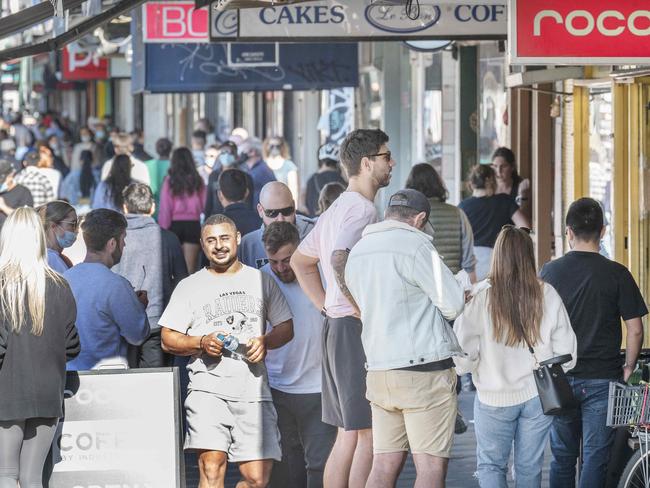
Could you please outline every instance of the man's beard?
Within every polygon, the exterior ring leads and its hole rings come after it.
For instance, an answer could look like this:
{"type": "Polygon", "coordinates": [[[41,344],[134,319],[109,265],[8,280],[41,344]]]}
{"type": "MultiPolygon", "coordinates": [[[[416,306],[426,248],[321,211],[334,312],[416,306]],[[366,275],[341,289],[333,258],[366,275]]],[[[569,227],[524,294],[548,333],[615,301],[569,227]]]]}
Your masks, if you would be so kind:
{"type": "Polygon", "coordinates": [[[229,261],[223,262],[217,262],[214,258],[213,256],[209,256],[210,262],[213,267],[220,269],[226,269],[230,267],[237,259],[237,254],[236,252],[231,254],[230,259],[227,260],[229,261]]]}
{"type": "Polygon", "coordinates": [[[292,271],[288,273],[280,274],[276,272],[273,270],[274,274],[284,283],[291,283],[295,281],[296,280],[296,276],[294,272],[292,271]]]}
{"type": "Polygon", "coordinates": [[[121,260],[121,258],[123,254],[123,249],[119,248],[119,246],[112,252],[111,257],[113,261],[113,266],[118,265],[121,260]]]}

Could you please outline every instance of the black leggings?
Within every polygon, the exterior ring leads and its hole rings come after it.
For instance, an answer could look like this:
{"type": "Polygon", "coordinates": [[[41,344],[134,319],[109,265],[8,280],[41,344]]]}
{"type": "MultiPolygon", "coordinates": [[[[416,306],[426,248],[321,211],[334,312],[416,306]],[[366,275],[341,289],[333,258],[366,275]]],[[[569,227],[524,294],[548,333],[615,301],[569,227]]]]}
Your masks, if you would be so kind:
{"type": "Polygon", "coordinates": [[[16,488],[19,480],[21,488],[42,488],[42,477],[44,464],[51,447],[58,422],[58,418],[30,418],[32,419],[9,421],[0,421],[0,488],[16,488]]]}

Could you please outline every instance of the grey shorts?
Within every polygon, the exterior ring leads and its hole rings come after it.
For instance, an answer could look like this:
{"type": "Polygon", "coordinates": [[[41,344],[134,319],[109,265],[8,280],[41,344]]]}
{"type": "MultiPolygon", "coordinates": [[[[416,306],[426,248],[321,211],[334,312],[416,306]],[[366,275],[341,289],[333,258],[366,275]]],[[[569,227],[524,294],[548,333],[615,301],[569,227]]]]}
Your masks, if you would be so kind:
{"type": "Polygon", "coordinates": [[[366,359],[361,340],[361,321],[353,317],[335,318],[326,317],[324,321],[323,337],[322,398],[323,411],[322,420],[326,423],[348,430],[360,430],[372,427],[370,402],[366,399],[366,370],[365,365],[366,359]]]}
{"type": "Polygon", "coordinates": [[[280,461],[282,457],[276,411],[272,401],[250,402],[241,402],[226,400],[207,392],[192,390],[188,395],[185,404],[187,423],[187,431],[184,448],[188,450],[226,451],[229,461],[237,463],[257,460],[272,459],[280,461]]]}

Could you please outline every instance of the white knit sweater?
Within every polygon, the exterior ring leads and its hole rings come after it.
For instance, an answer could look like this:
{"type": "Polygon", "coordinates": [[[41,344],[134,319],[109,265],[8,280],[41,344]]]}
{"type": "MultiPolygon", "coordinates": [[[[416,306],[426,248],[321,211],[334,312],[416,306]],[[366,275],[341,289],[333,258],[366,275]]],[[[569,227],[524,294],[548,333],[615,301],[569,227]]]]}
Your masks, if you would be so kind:
{"type": "MultiPolygon", "coordinates": [[[[520,404],[533,398],[538,395],[533,374],[535,360],[526,346],[508,347],[494,340],[492,322],[488,306],[488,286],[474,297],[454,324],[454,330],[466,355],[464,358],[454,358],[458,374],[472,373],[479,400],[483,403],[491,406],[502,407],[520,404]]],[[[552,286],[543,283],[544,299],[543,316],[540,329],[541,340],[534,347],[536,359],[542,361],[568,353],[572,354],[572,361],[563,365],[565,371],[573,368],[577,358],[577,341],[561,298],[552,286]]]]}

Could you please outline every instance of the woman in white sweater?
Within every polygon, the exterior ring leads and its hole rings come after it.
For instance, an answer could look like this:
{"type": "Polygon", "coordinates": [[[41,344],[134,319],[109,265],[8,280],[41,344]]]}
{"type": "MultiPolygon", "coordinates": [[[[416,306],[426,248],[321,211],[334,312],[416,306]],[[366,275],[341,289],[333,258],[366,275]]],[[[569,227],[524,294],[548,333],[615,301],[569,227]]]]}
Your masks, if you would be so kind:
{"type": "Polygon", "coordinates": [[[514,474],[517,488],[540,488],[544,452],[552,418],[543,414],[533,374],[537,362],[568,353],[572,355],[572,361],[563,365],[567,371],[575,365],[577,342],[560,295],[549,285],[543,283],[537,278],[533,244],[527,230],[505,225],[496,241],[488,280],[482,290],[474,296],[453,326],[466,357],[455,359],[457,374],[472,373],[477,392],[474,408],[474,416],[477,441],[477,472],[481,488],[506,488],[507,465],[514,442],[514,474]],[[536,358],[528,351],[527,341],[533,346],[536,358]]]}

